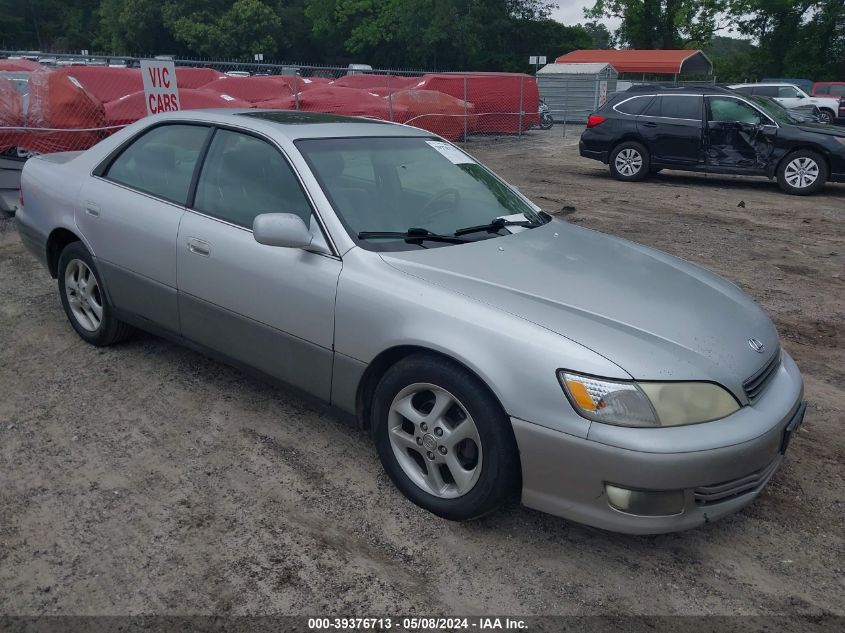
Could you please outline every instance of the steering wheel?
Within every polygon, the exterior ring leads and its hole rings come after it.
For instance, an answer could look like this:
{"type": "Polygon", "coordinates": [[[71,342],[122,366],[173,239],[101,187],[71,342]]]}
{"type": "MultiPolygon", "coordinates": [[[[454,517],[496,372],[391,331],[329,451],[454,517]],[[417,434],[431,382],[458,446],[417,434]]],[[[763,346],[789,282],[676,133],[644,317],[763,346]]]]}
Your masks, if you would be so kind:
{"type": "Polygon", "coordinates": [[[454,188],[446,188],[434,194],[425,204],[420,211],[425,220],[430,220],[435,218],[442,214],[455,209],[460,201],[460,192],[454,188]],[[444,208],[437,210],[437,204],[443,204],[444,208]],[[451,202],[445,202],[451,198],[451,202]]]}

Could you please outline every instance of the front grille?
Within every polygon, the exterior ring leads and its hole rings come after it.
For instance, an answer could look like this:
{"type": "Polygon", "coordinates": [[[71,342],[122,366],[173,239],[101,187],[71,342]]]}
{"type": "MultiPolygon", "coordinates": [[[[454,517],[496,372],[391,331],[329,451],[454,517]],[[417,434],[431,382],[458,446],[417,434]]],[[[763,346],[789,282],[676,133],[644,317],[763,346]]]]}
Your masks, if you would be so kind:
{"type": "Polygon", "coordinates": [[[744,381],[743,387],[747,397],[752,404],[756,401],[774,377],[781,364],[781,351],[779,347],[770,359],[759,371],[744,381]]]}
{"type": "Polygon", "coordinates": [[[722,483],[699,487],[694,489],[694,497],[697,505],[710,505],[728,500],[760,489],[768,480],[780,464],[779,456],[767,466],[746,476],[722,483]]]}

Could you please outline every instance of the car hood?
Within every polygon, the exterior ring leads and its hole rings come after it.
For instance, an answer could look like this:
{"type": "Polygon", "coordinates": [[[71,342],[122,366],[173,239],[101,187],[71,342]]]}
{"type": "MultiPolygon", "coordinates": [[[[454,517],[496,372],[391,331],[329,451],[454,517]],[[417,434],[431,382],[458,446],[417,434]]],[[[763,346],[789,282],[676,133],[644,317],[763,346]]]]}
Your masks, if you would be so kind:
{"type": "MultiPolygon", "coordinates": [[[[734,285],[704,269],[655,250],[556,220],[542,227],[472,244],[380,255],[387,264],[406,273],[517,316],[569,338],[614,362],[635,379],[668,380],[713,380],[733,390],[740,397],[742,381],[758,371],[778,348],[777,334],[768,316],[734,285]],[[765,344],[765,353],[754,352],[748,341],[753,337],[765,344]]],[[[567,359],[561,358],[561,367],[578,370],[566,365],[567,359]]]]}
{"type": "Polygon", "coordinates": [[[802,122],[797,124],[797,127],[802,130],[807,132],[818,133],[838,137],[845,137],[845,127],[835,125],[818,123],[806,123],[802,122]]]}

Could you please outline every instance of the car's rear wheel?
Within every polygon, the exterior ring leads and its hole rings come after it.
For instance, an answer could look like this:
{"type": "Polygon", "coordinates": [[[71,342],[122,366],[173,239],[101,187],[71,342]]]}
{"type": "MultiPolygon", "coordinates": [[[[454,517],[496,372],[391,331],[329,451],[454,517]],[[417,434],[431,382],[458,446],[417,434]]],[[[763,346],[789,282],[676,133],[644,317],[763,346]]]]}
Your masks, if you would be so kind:
{"type": "Polygon", "coordinates": [[[399,490],[417,505],[441,517],[452,520],[468,520],[492,512],[519,490],[519,458],[510,422],[495,399],[477,378],[458,364],[436,356],[420,354],[405,358],[387,371],[377,386],[373,402],[371,424],[378,453],[385,470],[399,490]]]}
{"type": "Polygon", "coordinates": [[[650,156],[645,147],[639,143],[633,142],[624,142],[614,148],[610,155],[609,164],[610,172],[616,179],[624,181],[637,181],[642,180],[648,176],[650,169],[650,156]]]}
{"type": "Polygon", "coordinates": [[[58,281],[61,303],[72,326],[84,341],[97,346],[106,346],[117,342],[127,337],[132,331],[132,327],[117,319],[105,293],[101,278],[91,256],[81,242],[76,241],[69,244],[61,252],[58,265],[58,281]]]}
{"type": "Polygon", "coordinates": [[[777,171],[777,181],[782,190],[793,195],[809,195],[820,191],[824,186],[827,179],[827,164],[821,155],[811,150],[798,150],[785,157],[780,164],[777,171]]]}
{"type": "Polygon", "coordinates": [[[830,110],[822,109],[819,113],[818,118],[820,122],[825,123],[831,123],[834,121],[835,117],[834,113],[830,110]]]}

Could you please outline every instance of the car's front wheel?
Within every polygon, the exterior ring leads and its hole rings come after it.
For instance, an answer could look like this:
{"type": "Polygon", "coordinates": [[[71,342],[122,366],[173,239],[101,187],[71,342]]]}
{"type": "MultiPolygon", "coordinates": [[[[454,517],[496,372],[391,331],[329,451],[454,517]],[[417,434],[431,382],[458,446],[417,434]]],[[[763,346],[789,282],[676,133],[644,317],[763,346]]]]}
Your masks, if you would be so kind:
{"type": "Polygon", "coordinates": [[[614,148],[610,155],[609,164],[611,175],[621,181],[640,181],[647,177],[650,171],[650,156],[645,147],[639,143],[633,142],[624,142],[614,148]]]}
{"type": "Polygon", "coordinates": [[[371,425],[378,454],[387,473],[400,491],[417,505],[441,517],[452,520],[468,520],[492,512],[519,490],[519,458],[510,422],[497,401],[476,377],[456,363],[433,355],[420,354],[405,358],[387,371],[377,386],[373,402],[371,425]]]}
{"type": "Polygon", "coordinates": [[[58,281],[61,303],[72,326],[84,341],[97,346],[106,346],[117,342],[125,338],[132,332],[132,327],[116,319],[104,290],[101,278],[90,254],[81,242],[76,241],[66,246],[60,256],[58,266],[58,281]]]}
{"type": "Polygon", "coordinates": [[[777,171],[777,181],[782,190],[793,195],[809,195],[820,191],[824,186],[827,179],[827,166],[822,156],[813,150],[799,150],[790,154],[781,161],[777,171]]]}
{"type": "Polygon", "coordinates": [[[831,123],[834,121],[835,117],[833,112],[829,110],[821,109],[818,115],[819,122],[824,123],[831,123]]]}

